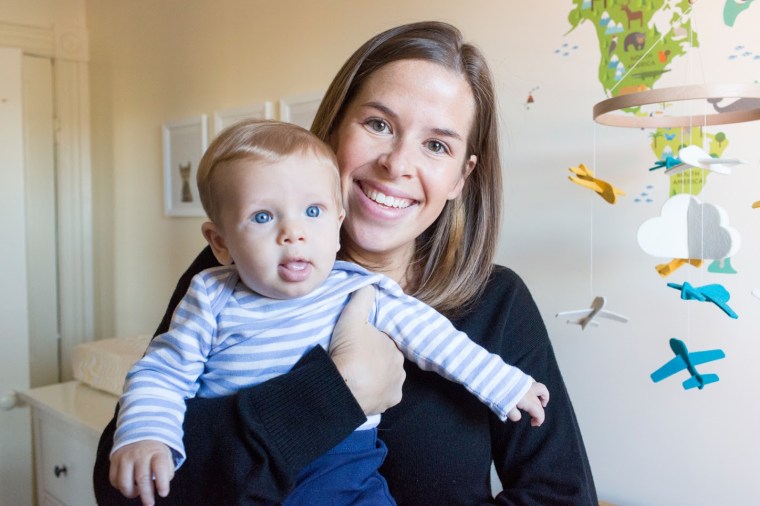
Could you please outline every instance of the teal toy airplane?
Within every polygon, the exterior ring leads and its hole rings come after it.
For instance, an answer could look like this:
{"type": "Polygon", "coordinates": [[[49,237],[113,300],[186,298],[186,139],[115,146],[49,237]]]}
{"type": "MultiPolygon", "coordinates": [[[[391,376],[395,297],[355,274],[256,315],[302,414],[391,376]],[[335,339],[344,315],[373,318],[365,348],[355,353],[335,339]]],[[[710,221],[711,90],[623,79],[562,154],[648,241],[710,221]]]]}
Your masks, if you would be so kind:
{"type": "Polygon", "coordinates": [[[689,352],[685,344],[681,341],[675,338],[671,338],[669,342],[672,350],[676,356],[650,375],[651,379],[656,383],[673,375],[683,370],[687,370],[690,373],[691,377],[683,382],[683,388],[687,390],[696,387],[702,390],[705,385],[719,381],[718,374],[699,374],[695,366],[705,363],[725,358],[724,352],[718,349],[694,352],[689,352]]]}
{"type": "Polygon", "coordinates": [[[739,317],[727,303],[730,298],[730,294],[721,284],[711,284],[698,287],[693,287],[689,282],[685,282],[681,285],[676,283],[667,283],[667,286],[681,291],[681,299],[686,300],[695,300],[703,302],[710,302],[714,304],[718,307],[730,317],[735,319],[739,317]]]}

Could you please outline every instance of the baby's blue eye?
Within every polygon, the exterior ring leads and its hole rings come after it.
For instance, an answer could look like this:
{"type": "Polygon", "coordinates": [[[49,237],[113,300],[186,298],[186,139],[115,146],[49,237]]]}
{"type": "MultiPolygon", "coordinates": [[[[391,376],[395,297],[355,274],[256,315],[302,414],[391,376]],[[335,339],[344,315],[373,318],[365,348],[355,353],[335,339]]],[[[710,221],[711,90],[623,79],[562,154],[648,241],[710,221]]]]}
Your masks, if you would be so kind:
{"type": "Polygon", "coordinates": [[[258,223],[262,224],[271,221],[272,217],[270,213],[263,211],[259,211],[254,214],[253,218],[256,223],[258,223]]]}
{"type": "Polygon", "coordinates": [[[315,205],[312,205],[306,208],[306,215],[309,217],[318,217],[321,213],[321,211],[319,207],[315,205]]]}

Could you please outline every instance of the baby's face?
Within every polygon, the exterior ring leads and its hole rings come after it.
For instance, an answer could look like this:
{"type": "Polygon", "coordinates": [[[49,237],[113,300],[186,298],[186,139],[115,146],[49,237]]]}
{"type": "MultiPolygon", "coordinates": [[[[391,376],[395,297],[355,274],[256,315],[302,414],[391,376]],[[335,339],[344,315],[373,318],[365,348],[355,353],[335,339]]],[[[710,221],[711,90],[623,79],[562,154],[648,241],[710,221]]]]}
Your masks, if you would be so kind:
{"type": "Polygon", "coordinates": [[[302,296],[311,292],[327,278],[333,266],[339,245],[339,230],[344,214],[336,199],[337,171],[333,166],[308,154],[295,154],[275,163],[241,160],[224,169],[214,187],[222,197],[219,220],[224,241],[244,283],[255,292],[271,298],[288,299],[302,296]]]}

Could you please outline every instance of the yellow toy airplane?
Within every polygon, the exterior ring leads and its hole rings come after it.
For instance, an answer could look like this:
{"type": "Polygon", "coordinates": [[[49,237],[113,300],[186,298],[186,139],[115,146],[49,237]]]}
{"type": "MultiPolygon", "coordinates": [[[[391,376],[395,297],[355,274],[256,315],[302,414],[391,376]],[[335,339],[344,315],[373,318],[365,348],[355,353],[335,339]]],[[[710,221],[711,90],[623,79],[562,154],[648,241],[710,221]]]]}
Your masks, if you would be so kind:
{"type": "Polygon", "coordinates": [[[578,177],[568,176],[571,181],[581,186],[591,189],[601,196],[604,200],[611,204],[615,204],[618,195],[626,195],[623,191],[607,182],[597,178],[586,168],[584,164],[581,164],[577,167],[572,167],[568,169],[578,177]]]}

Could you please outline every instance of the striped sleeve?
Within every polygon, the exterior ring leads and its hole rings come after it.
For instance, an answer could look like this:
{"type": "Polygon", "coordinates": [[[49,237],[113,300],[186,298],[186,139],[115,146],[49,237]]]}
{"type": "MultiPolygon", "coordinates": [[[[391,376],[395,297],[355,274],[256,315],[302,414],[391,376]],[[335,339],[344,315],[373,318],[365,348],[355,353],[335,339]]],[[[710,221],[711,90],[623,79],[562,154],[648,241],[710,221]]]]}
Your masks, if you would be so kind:
{"type": "Polygon", "coordinates": [[[391,336],[407,358],[424,370],[433,371],[450,380],[461,384],[502,419],[506,420],[509,412],[527,392],[533,382],[532,378],[517,368],[506,363],[499,355],[492,353],[475,343],[464,333],[457,330],[449,320],[432,308],[412,297],[405,294],[395,282],[386,278],[377,283],[377,316],[376,327],[391,336]]]}
{"type": "Polygon", "coordinates": [[[151,342],[144,357],[133,366],[126,377],[124,391],[120,399],[120,408],[112,452],[128,444],[144,440],[154,440],[166,444],[172,451],[176,468],[185,461],[182,426],[185,412],[185,399],[193,397],[198,389],[198,379],[203,371],[216,329],[216,320],[211,310],[211,294],[218,293],[220,285],[224,280],[205,271],[194,276],[187,292],[175,310],[168,332],[155,337],[151,342]]]}

